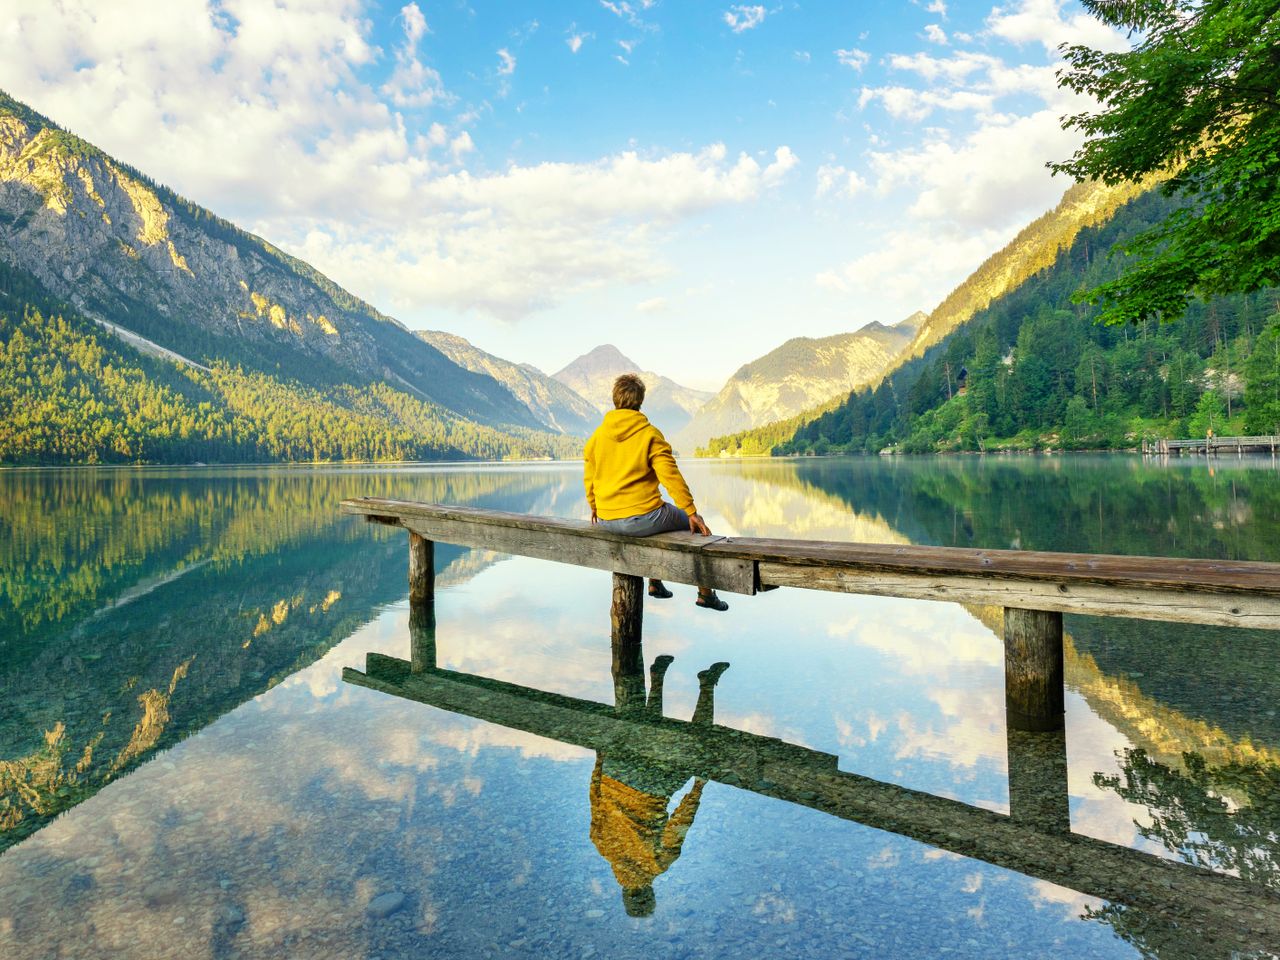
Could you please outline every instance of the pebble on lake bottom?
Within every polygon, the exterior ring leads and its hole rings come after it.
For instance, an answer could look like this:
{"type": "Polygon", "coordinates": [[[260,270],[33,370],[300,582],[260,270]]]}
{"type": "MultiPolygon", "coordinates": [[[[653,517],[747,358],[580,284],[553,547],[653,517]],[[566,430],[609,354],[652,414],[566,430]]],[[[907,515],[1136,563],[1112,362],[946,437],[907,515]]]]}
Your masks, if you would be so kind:
{"type": "Polygon", "coordinates": [[[406,902],[406,896],[400,891],[391,891],[374,898],[369,904],[366,911],[369,916],[375,918],[384,918],[389,916],[402,908],[406,902]]]}

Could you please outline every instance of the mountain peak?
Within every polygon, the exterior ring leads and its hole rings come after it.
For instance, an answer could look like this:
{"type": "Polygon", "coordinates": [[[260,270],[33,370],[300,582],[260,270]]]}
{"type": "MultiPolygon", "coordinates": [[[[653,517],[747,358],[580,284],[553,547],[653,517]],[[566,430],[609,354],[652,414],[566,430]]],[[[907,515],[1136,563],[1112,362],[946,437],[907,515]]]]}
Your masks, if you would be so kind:
{"type": "Polygon", "coordinates": [[[554,379],[567,386],[594,404],[601,413],[612,408],[611,390],[614,379],[624,373],[635,373],[640,375],[646,386],[645,412],[660,428],[673,434],[687,423],[693,414],[713,395],[707,392],[690,389],[652,371],[646,371],[612,344],[602,344],[576,359],[554,375],[554,379]]]}
{"type": "Polygon", "coordinates": [[[598,377],[606,374],[616,376],[624,373],[641,371],[640,366],[626,356],[613,344],[601,344],[575,359],[553,376],[563,381],[566,376],[580,379],[598,377]]]}

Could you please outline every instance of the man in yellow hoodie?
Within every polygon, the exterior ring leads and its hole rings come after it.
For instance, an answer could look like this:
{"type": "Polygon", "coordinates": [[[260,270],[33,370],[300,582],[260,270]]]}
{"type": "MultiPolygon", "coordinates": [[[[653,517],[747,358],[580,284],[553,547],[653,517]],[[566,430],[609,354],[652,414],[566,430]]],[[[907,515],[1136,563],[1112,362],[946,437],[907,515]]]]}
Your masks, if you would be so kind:
{"type": "MultiPolygon", "coordinates": [[[[640,410],[645,394],[645,383],[635,374],[625,374],[616,378],[611,395],[616,409],[606,413],[602,423],[587,441],[584,454],[584,483],[592,521],[619,533],[641,537],[681,529],[707,536],[711,531],[698,513],[690,491],[676,463],[670,444],[640,410]],[[675,504],[662,500],[659,483],[671,494],[675,504]]],[[[709,588],[699,587],[696,605],[723,612],[729,606],[709,588]]],[[[665,599],[672,596],[660,579],[650,579],[649,596],[665,599]]]]}

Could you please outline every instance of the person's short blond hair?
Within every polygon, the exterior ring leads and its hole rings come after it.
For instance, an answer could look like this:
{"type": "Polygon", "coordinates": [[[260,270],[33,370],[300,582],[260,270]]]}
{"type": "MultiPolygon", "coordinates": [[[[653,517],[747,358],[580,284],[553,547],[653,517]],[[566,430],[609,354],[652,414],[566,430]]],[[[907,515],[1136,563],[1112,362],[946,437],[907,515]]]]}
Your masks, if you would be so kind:
{"type": "Polygon", "coordinates": [[[644,400],[646,389],[644,382],[636,374],[622,374],[614,381],[612,392],[612,398],[615,408],[624,409],[639,410],[644,400]]]}

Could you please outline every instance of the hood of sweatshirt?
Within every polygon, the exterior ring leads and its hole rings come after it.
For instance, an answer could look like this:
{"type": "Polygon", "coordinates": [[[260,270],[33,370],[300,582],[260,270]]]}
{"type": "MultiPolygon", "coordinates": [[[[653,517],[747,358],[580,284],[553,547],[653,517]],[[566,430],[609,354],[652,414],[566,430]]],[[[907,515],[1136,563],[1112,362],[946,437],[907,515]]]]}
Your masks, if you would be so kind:
{"type": "Polygon", "coordinates": [[[649,422],[646,416],[639,411],[627,409],[615,409],[606,412],[600,430],[604,435],[615,441],[624,441],[636,435],[649,426],[649,422]]]}

